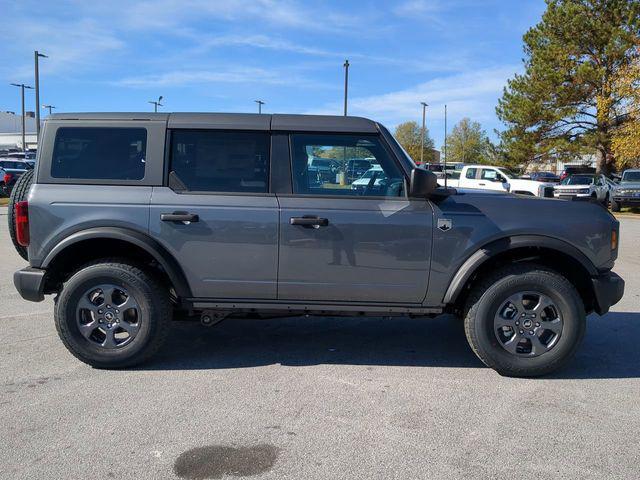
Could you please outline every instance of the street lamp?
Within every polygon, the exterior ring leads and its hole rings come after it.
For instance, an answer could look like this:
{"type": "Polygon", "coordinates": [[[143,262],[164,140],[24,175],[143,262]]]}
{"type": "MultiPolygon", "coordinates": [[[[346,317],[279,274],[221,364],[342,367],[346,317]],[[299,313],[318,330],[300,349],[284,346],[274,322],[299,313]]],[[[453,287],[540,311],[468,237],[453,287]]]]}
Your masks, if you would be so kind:
{"type": "Polygon", "coordinates": [[[347,110],[348,88],[348,73],[350,64],[349,63],[348,59],[346,59],[344,64],[343,65],[343,66],[345,70],[344,93],[344,116],[347,116],[347,110]]]}
{"type": "Polygon", "coordinates": [[[36,50],[34,53],[35,75],[35,105],[36,131],[37,141],[39,138],[41,127],[40,123],[39,100],[39,58],[48,58],[47,55],[41,53],[36,50]]]}
{"type": "Polygon", "coordinates": [[[425,163],[424,162],[424,147],[426,128],[425,122],[426,118],[426,108],[428,104],[424,102],[421,102],[422,108],[422,121],[421,142],[421,164],[425,163]]]}
{"type": "Polygon", "coordinates": [[[159,96],[158,100],[156,101],[151,101],[147,102],[154,105],[154,111],[156,114],[158,110],[158,106],[163,106],[161,102],[163,100],[163,96],[159,96]]]}
{"type": "Polygon", "coordinates": [[[33,87],[23,84],[11,83],[12,86],[21,87],[21,94],[22,116],[22,149],[24,153],[26,151],[25,128],[25,96],[24,89],[33,89],[33,87]]]}
{"type": "Polygon", "coordinates": [[[262,105],[266,104],[265,103],[264,101],[260,100],[254,100],[254,102],[258,104],[258,113],[261,114],[262,112],[262,105]]]}
{"type": "Polygon", "coordinates": [[[42,108],[47,109],[48,109],[49,115],[49,117],[52,113],[52,109],[58,108],[52,105],[44,105],[43,103],[42,108]]]}

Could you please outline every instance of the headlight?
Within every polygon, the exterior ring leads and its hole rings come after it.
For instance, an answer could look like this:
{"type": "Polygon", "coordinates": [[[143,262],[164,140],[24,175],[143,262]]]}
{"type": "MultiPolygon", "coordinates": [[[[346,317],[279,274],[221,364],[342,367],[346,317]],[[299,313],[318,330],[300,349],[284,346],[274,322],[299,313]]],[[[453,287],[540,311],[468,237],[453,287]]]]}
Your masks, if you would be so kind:
{"type": "Polygon", "coordinates": [[[579,188],[578,193],[582,194],[586,194],[590,192],[591,191],[587,188],[583,188],[585,189],[580,189],[579,188]]]}

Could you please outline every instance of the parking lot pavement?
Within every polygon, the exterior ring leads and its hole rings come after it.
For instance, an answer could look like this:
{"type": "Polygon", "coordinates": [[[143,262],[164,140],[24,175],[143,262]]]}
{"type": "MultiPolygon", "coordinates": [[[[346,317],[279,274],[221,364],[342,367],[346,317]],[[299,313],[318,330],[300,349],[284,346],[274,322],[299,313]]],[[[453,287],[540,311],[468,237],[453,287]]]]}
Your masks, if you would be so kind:
{"type": "Polygon", "coordinates": [[[627,280],[626,297],[606,317],[591,316],[587,336],[575,360],[561,373],[544,379],[530,380],[503,378],[483,366],[468,349],[460,323],[447,315],[431,320],[362,318],[351,319],[232,320],[210,329],[190,324],[175,325],[171,339],[156,360],[142,368],[124,371],[100,371],[79,363],[62,347],[53,325],[50,300],[39,304],[20,301],[11,283],[11,273],[24,263],[11,248],[4,217],[0,215],[0,283],[2,340],[0,350],[0,477],[10,479],[90,478],[94,479],[223,478],[230,473],[274,479],[381,478],[588,478],[639,478],[640,396],[640,257],[637,244],[640,237],[640,220],[622,218],[620,258],[615,269],[627,280]]]}

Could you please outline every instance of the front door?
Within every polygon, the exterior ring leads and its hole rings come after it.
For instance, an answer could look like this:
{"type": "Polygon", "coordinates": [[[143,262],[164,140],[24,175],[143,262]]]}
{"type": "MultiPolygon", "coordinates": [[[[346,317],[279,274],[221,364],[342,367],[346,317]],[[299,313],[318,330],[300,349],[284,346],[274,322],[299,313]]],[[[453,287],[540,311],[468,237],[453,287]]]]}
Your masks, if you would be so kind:
{"type": "Polygon", "coordinates": [[[174,256],[183,269],[195,297],[206,298],[275,299],[277,286],[278,226],[279,215],[276,196],[268,194],[270,135],[266,132],[236,132],[208,130],[173,130],[171,138],[169,187],[154,187],[150,211],[150,234],[174,256]]]}
{"type": "Polygon", "coordinates": [[[323,302],[379,302],[383,304],[419,304],[424,298],[427,290],[432,236],[433,211],[428,200],[407,200],[405,192],[405,179],[399,167],[376,135],[293,134],[291,138],[293,194],[280,196],[280,241],[278,295],[279,300],[303,300],[323,302]],[[330,178],[318,178],[310,166],[315,158],[332,158],[338,165],[330,178]],[[347,167],[360,159],[369,161],[372,167],[359,178],[348,178],[347,167]]]}

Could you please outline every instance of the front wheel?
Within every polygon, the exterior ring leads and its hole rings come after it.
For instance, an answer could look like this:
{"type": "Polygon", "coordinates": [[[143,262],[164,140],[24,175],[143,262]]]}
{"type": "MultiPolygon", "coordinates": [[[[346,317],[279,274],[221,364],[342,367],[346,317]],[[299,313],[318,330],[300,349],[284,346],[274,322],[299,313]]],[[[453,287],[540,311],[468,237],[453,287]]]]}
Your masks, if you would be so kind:
{"type": "Polygon", "coordinates": [[[498,271],[474,287],[467,302],[465,321],[465,331],[470,345],[478,357],[488,366],[504,376],[530,377],[548,374],[564,366],[575,353],[585,333],[586,317],[582,300],[575,288],[565,277],[540,265],[530,264],[508,266],[498,271]]]}
{"type": "Polygon", "coordinates": [[[159,350],[167,335],[170,326],[171,310],[168,294],[156,278],[139,268],[123,261],[103,260],[86,266],[75,273],[64,285],[55,305],[55,322],[58,334],[69,351],[81,361],[97,368],[117,368],[128,367],[144,362],[159,350]]]}

